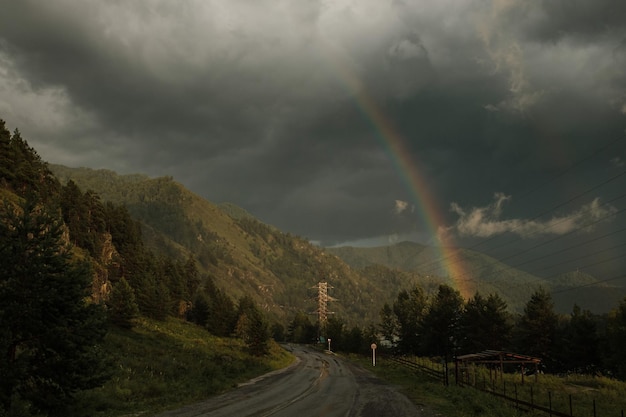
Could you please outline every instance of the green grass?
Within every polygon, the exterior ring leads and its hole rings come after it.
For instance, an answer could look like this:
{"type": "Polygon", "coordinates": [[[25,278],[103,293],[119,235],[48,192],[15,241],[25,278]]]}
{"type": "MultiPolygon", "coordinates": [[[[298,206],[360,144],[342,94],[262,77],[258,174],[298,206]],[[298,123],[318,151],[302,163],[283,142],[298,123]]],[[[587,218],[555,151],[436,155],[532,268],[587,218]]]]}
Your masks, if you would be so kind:
{"type": "Polygon", "coordinates": [[[254,357],[248,354],[242,342],[236,339],[214,337],[203,329],[189,323],[174,319],[163,322],[141,319],[133,330],[111,329],[106,340],[106,350],[110,352],[113,374],[111,379],[101,387],[81,393],[78,397],[78,404],[72,415],[98,416],[107,417],[131,415],[135,416],[150,415],[156,412],[199,401],[237,386],[237,384],[259,375],[286,366],[293,361],[293,357],[274,343],[271,344],[270,353],[262,357],[254,357]]]}
{"type": "MultiPolygon", "coordinates": [[[[504,378],[499,378],[493,383],[487,370],[483,369],[478,371],[469,380],[475,380],[478,387],[500,393],[515,398],[516,389],[518,399],[530,402],[530,391],[532,386],[533,404],[549,407],[549,397],[552,402],[552,409],[564,413],[569,413],[569,398],[571,394],[573,415],[577,417],[593,416],[593,404],[595,400],[596,415],[621,417],[622,410],[626,413],[626,383],[609,378],[578,375],[563,377],[552,375],[539,375],[537,379],[533,377],[525,377],[523,385],[519,374],[504,374],[504,378]]],[[[381,378],[400,387],[411,401],[430,410],[435,415],[450,417],[482,416],[489,417],[509,417],[527,415],[511,407],[511,402],[469,386],[462,387],[455,385],[453,364],[450,368],[450,386],[445,387],[442,382],[418,371],[416,371],[378,357],[376,367],[372,367],[370,358],[351,356],[350,359],[371,371],[381,378]]],[[[535,415],[547,415],[536,410],[535,415]]]]}
{"type": "Polygon", "coordinates": [[[488,372],[484,370],[479,370],[469,379],[475,379],[478,387],[506,394],[511,397],[534,404],[549,408],[566,414],[570,414],[570,401],[573,416],[594,416],[594,401],[597,416],[621,416],[622,412],[626,412],[626,383],[621,381],[601,376],[577,375],[562,376],[543,374],[533,377],[525,377],[523,382],[520,374],[505,373],[503,377],[491,380],[488,372]]]}
{"type": "Polygon", "coordinates": [[[370,358],[350,356],[350,359],[372,372],[379,377],[399,387],[404,394],[415,404],[430,411],[430,415],[450,417],[468,417],[472,416],[491,417],[516,417],[524,415],[497,398],[479,391],[450,385],[446,388],[441,381],[427,375],[386,360],[379,357],[374,368],[370,358]]]}

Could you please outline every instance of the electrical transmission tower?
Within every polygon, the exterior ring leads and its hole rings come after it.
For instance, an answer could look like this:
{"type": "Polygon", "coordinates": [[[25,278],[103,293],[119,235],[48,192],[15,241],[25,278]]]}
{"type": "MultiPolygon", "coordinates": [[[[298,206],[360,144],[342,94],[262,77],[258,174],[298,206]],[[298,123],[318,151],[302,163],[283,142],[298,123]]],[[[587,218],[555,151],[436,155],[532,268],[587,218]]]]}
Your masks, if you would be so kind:
{"type": "Polygon", "coordinates": [[[328,288],[334,288],[326,282],[319,282],[316,286],[312,287],[313,289],[317,289],[318,293],[317,297],[318,307],[316,311],[318,315],[319,326],[321,331],[326,328],[327,320],[328,322],[328,314],[333,314],[333,312],[328,311],[328,307],[327,305],[329,301],[336,301],[336,299],[328,295],[328,288]]]}

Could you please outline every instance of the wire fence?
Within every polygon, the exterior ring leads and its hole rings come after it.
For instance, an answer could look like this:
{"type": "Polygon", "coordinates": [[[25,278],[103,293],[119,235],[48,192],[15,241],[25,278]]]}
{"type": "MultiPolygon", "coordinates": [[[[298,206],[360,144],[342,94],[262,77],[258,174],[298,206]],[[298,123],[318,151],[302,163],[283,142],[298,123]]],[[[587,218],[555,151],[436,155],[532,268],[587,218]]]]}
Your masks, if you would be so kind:
{"type": "Polygon", "coordinates": [[[591,398],[587,395],[578,395],[561,391],[553,391],[531,382],[521,383],[511,382],[488,371],[480,372],[476,369],[458,369],[445,363],[432,361],[428,358],[412,357],[386,356],[387,360],[416,371],[423,373],[444,384],[455,383],[461,387],[472,388],[497,397],[509,402],[515,408],[529,412],[539,412],[545,415],[559,417],[625,417],[624,408],[616,404],[598,403],[595,398],[591,398]]]}

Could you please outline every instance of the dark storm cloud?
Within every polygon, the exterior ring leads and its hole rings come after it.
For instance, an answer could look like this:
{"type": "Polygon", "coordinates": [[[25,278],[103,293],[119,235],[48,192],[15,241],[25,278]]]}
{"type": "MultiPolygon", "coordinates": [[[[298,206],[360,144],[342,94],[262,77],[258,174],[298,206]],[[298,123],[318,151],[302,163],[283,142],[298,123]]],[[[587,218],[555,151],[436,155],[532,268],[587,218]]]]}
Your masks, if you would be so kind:
{"type": "MultiPolygon", "coordinates": [[[[64,0],[45,2],[0,0],[0,116],[19,129],[44,158],[55,163],[172,176],[211,201],[231,201],[282,229],[328,244],[386,235],[424,236],[426,219],[421,218],[387,141],[357,98],[356,86],[362,88],[403,142],[404,148],[434,195],[450,230],[464,222],[473,207],[488,207],[495,192],[513,196],[506,213],[522,222],[534,208],[562,199],[581,188],[581,176],[533,200],[515,198],[623,134],[626,115],[626,32],[623,0],[526,2],[520,0],[411,2],[335,1],[182,2],[158,1],[109,2],[64,0]],[[397,213],[397,201],[406,202],[406,209],[397,213]]],[[[622,162],[624,147],[614,146],[606,159],[595,158],[584,173],[589,184],[604,178],[600,167],[613,157],[622,162]]],[[[576,213],[598,196],[594,195],[568,212],[576,213]]]]}

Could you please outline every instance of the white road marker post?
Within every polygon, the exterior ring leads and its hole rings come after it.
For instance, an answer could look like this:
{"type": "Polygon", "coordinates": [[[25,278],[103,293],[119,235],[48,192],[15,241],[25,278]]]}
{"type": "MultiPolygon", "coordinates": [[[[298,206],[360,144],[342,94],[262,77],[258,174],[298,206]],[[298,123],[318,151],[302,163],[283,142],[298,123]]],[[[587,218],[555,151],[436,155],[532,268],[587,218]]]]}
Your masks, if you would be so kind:
{"type": "Polygon", "coordinates": [[[377,347],[378,346],[374,343],[371,344],[372,354],[372,358],[373,366],[377,365],[376,364],[376,357],[375,352],[377,347]]]}

